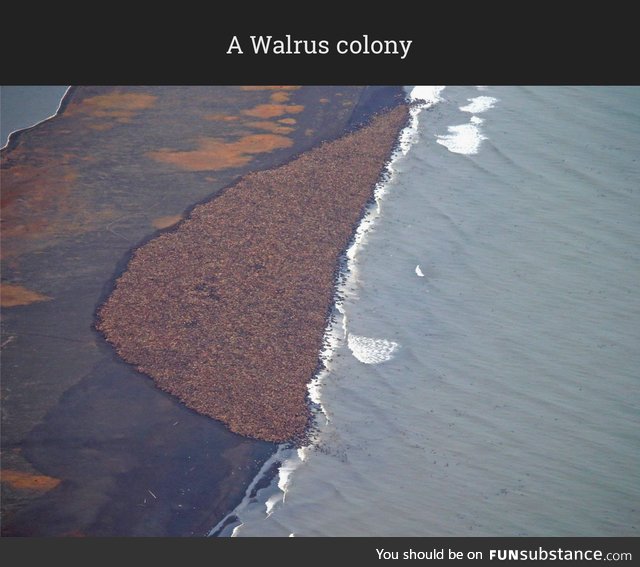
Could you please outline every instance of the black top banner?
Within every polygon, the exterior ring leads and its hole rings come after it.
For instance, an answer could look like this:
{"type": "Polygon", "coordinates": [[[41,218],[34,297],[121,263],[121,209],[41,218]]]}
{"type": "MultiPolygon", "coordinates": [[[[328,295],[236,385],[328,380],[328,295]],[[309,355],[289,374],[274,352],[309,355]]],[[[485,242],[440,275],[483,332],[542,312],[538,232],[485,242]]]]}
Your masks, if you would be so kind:
{"type": "Polygon", "coordinates": [[[583,6],[563,14],[541,3],[519,4],[507,7],[450,4],[432,5],[414,13],[410,4],[389,5],[385,13],[365,14],[361,9],[350,22],[340,9],[308,4],[296,12],[297,22],[285,24],[286,9],[273,9],[263,17],[245,6],[227,6],[224,13],[213,17],[191,10],[176,9],[167,14],[152,13],[139,19],[110,8],[84,22],[67,19],[59,10],[50,17],[38,11],[11,19],[9,12],[15,8],[5,9],[3,30],[5,50],[1,68],[2,84],[293,84],[566,84],[636,84],[640,79],[633,56],[636,50],[632,18],[619,10],[589,9],[583,6]]]}

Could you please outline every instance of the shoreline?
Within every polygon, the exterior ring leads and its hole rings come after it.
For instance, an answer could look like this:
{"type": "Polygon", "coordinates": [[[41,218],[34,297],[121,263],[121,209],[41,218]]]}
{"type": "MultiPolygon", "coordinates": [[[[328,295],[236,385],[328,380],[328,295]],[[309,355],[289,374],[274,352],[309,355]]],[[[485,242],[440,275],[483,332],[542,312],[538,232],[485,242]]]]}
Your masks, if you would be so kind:
{"type": "MultiPolygon", "coordinates": [[[[341,255],[334,285],[334,296],[323,337],[323,349],[320,354],[322,368],[308,384],[309,397],[313,405],[314,425],[314,436],[330,421],[321,400],[322,381],[331,370],[332,356],[342,343],[346,344],[349,334],[345,302],[350,294],[348,290],[357,286],[356,254],[365,243],[367,235],[372,229],[381,212],[381,204],[395,173],[394,164],[408,153],[416,138],[419,116],[423,110],[427,110],[442,100],[440,94],[444,87],[415,87],[406,93],[404,100],[409,106],[409,115],[405,124],[373,190],[372,198],[363,209],[363,213],[354,230],[347,246],[341,255]],[[321,413],[324,417],[325,423],[321,426],[318,422],[321,413]]],[[[210,535],[221,537],[237,537],[240,533],[245,515],[252,519],[252,507],[266,506],[266,520],[285,499],[290,477],[314,449],[319,437],[300,448],[291,447],[281,444],[269,461],[278,466],[274,474],[266,463],[253,484],[262,484],[266,491],[256,500],[256,490],[250,495],[248,491],[240,504],[234,509],[211,531],[210,535]]]]}
{"type": "MultiPolygon", "coordinates": [[[[2,272],[7,283],[18,283],[46,295],[48,300],[3,310],[3,333],[13,341],[2,350],[6,370],[19,362],[15,370],[3,372],[3,389],[11,388],[13,396],[2,396],[3,422],[3,535],[203,535],[240,502],[246,488],[277,447],[233,435],[223,426],[188,409],[118,360],[110,347],[91,328],[94,313],[128,252],[141,242],[163,232],[147,228],[147,219],[190,209],[242,175],[238,168],[216,171],[214,185],[202,174],[156,166],[148,177],[136,178],[138,164],[153,164],[138,152],[130,156],[118,149],[143,134],[146,144],[157,142],[165,128],[181,141],[180,127],[198,131],[210,127],[193,113],[202,101],[213,102],[224,112],[241,104],[251,108],[270,96],[270,91],[244,91],[227,100],[230,88],[187,88],[192,95],[176,118],[172,100],[185,91],[168,87],[80,87],[67,94],[57,120],[50,120],[13,136],[9,151],[2,150],[3,167],[25,167],[29,148],[44,145],[52,157],[67,152],[67,157],[51,163],[50,187],[44,192],[46,209],[26,209],[29,216],[48,220],[29,242],[8,230],[2,272]],[[56,177],[76,170],[82,175],[82,194],[69,193],[65,201],[65,212],[96,211],[58,232],[48,232],[58,221],[55,212],[56,177]],[[137,189],[118,205],[118,189],[102,162],[113,154],[113,161],[137,189]],[[46,490],[9,485],[11,469],[52,479],[46,490]],[[122,105],[144,100],[139,92],[155,96],[153,121],[146,120],[144,108],[130,110],[122,105]],[[84,101],[99,100],[104,112],[114,116],[108,130],[102,130],[104,122],[84,101]],[[75,132],[72,154],[68,155],[69,137],[52,135],[63,130],[75,132]],[[121,209],[102,211],[104,194],[121,209]],[[157,193],[165,185],[180,187],[180,192],[157,193]],[[32,384],[28,399],[19,396],[26,383],[32,384]],[[73,208],[80,197],[84,200],[81,207],[73,208]],[[168,480],[158,486],[159,474],[168,480]],[[81,158],[99,156],[98,162],[81,158]]],[[[282,163],[284,154],[297,155],[324,140],[337,137],[361,117],[392,99],[401,89],[394,88],[306,87],[294,92],[294,101],[306,108],[296,116],[293,150],[258,153],[248,171],[282,163]],[[332,98],[330,104],[310,104],[319,97],[332,98]]],[[[12,197],[18,189],[7,176],[6,197],[12,197]]],[[[234,122],[221,122],[222,131],[233,137],[234,122]]],[[[236,111],[238,125],[251,119],[236,111]]],[[[40,191],[37,180],[30,186],[40,191]]]]}

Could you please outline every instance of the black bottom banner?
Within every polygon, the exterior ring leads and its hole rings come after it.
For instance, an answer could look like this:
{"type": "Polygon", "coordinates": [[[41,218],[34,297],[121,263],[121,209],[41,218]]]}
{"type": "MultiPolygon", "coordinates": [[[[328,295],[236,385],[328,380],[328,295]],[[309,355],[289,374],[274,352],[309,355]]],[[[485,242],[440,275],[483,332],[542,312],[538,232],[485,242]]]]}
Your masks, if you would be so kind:
{"type": "Polygon", "coordinates": [[[563,565],[603,563],[628,563],[639,560],[638,538],[627,537],[617,538],[577,538],[569,537],[547,538],[499,538],[495,537],[453,538],[298,538],[195,538],[175,539],[151,538],[49,539],[3,538],[0,542],[0,552],[7,557],[12,554],[15,559],[27,564],[32,560],[55,558],[68,564],[112,564],[140,557],[146,564],[155,560],[178,564],[186,561],[209,564],[232,564],[243,561],[274,561],[279,567],[307,563],[332,566],[335,562],[347,561],[359,565],[419,565],[427,562],[432,565],[503,564],[526,562],[562,563],[563,565]]]}

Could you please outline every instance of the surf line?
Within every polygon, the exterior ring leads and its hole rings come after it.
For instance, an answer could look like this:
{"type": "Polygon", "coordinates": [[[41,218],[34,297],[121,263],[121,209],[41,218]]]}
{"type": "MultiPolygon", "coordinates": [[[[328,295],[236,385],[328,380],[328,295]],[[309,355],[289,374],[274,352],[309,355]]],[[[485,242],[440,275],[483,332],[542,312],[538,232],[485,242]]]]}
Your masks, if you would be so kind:
{"type": "MultiPolygon", "coordinates": [[[[316,424],[320,431],[323,427],[317,421],[320,416],[324,417],[326,426],[330,421],[330,415],[321,398],[323,384],[330,373],[334,354],[341,345],[347,343],[349,335],[345,303],[350,289],[355,289],[357,282],[356,254],[363,244],[365,237],[381,213],[381,202],[388,191],[395,173],[394,164],[402,157],[406,155],[417,139],[418,117],[422,110],[432,107],[443,99],[439,96],[445,86],[415,86],[407,96],[409,102],[414,103],[411,109],[409,122],[400,133],[398,146],[391,156],[381,175],[381,179],[374,188],[374,200],[368,207],[354,234],[353,241],[345,253],[346,260],[339,275],[339,283],[336,289],[334,304],[335,312],[325,331],[323,342],[326,346],[321,353],[323,368],[307,386],[310,399],[315,405],[316,424]]],[[[276,476],[272,482],[269,497],[261,503],[265,508],[264,519],[268,518],[286,502],[286,497],[291,480],[297,470],[308,458],[318,437],[317,433],[314,439],[310,439],[308,444],[296,449],[283,444],[278,449],[269,462],[264,465],[259,477],[276,461],[281,463],[276,476]],[[277,484],[278,491],[273,492],[273,484],[277,484]]],[[[221,535],[221,526],[229,525],[229,519],[235,519],[232,537],[240,536],[246,524],[241,520],[242,513],[256,503],[249,497],[258,480],[252,483],[240,505],[210,531],[209,536],[221,535]]]]}
{"type": "MultiPolygon", "coordinates": [[[[357,288],[358,277],[356,255],[365,242],[366,237],[381,214],[381,203],[388,192],[396,171],[394,166],[400,158],[406,155],[417,140],[419,114],[424,110],[433,106],[442,100],[440,93],[444,90],[445,86],[415,86],[406,97],[411,104],[409,123],[400,132],[397,146],[384,169],[380,180],[376,185],[373,193],[374,199],[365,212],[355,232],[352,243],[345,252],[346,261],[338,278],[339,283],[336,289],[334,307],[339,316],[332,319],[326,329],[323,342],[327,345],[321,354],[323,369],[308,385],[311,400],[317,404],[327,423],[331,420],[330,412],[322,402],[322,385],[331,371],[334,354],[340,345],[349,342],[349,328],[345,301],[354,293],[349,291],[357,288]]],[[[313,447],[313,441],[308,445],[301,447],[285,461],[284,474],[280,478],[279,486],[282,490],[282,500],[284,500],[292,474],[299,465],[306,460],[313,447]]],[[[268,515],[272,514],[276,503],[272,502],[268,509],[268,515]]]]}

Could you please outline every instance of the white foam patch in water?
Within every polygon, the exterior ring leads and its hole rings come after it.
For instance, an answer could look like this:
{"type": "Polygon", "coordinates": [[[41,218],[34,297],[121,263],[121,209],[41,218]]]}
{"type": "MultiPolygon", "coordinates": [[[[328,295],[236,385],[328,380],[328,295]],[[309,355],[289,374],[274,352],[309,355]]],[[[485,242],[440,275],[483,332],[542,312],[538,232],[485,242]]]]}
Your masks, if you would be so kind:
{"type": "Polygon", "coordinates": [[[476,114],[484,112],[494,107],[498,100],[497,98],[489,96],[480,96],[476,97],[467,99],[469,102],[469,104],[464,106],[459,107],[461,111],[476,114]]]}
{"type": "Polygon", "coordinates": [[[239,529],[245,524],[240,523],[239,525],[234,528],[231,534],[231,537],[237,537],[238,535],[239,529]]]}
{"type": "Polygon", "coordinates": [[[385,339],[378,339],[351,334],[348,335],[348,346],[355,358],[366,364],[378,364],[390,360],[399,347],[399,344],[385,339]]]}
{"type": "Polygon", "coordinates": [[[266,517],[269,517],[273,512],[275,505],[283,500],[283,495],[279,493],[275,493],[265,502],[266,510],[266,517]]]}
{"type": "Polygon", "coordinates": [[[297,451],[293,456],[285,461],[282,465],[279,470],[279,475],[278,486],[283,494],[283,499],[286,494],[290,479],[291,473],[297,468],[301,461],[299,457],[297,451]]]}
{"type": "Polygon", "coordinates": [[[298,458],[303,462],[307,459],[307,454],[309,450],[309,446],[305,446],[297,449],[298,458]]]}
{"type": "Polygon", "coordinates": [[[487,138],[481,132],[478,123],[472,121],[471,123],[452,126],[448,127],[448,134],[444,135],[437,135],[437,143],[444,145],[450,152],[467,155],[477,154],[479,150],[482,141],[487,138]]]}
{"type": "Polygon", "coordinates": [[[429,107],[441,101],[440,93],[444,90],[445,86],[429,86],[424,85],[420,86],[414,86],[414,87],[409,94],[409,98],[411,102],[419,101],[423,101],[426,106],[424,107],[429,107]]]}
{"type": "Polygon", "coordinates": [[[306,458],[306,452],[299,448],[297,451],[292,453],[290,457],[283,462],[278,471],[278,478],[277,485],[280,491],[274,494],[265,502],[266,512],[268,518],[273,512],[277,504],[285,502],[287,491],[292,473],[302,464],[306,458]]]}
{"type": "Polygon", "coordinates": [[[424,273],[422,271],[420,267],[420,265],[417,265],[415,269],[415,272],[418,277],[424,277],[424,273]]]}
{"type": "MultiPolygon", "coordinates": [[[[482,141],[487,139],[480,129],[480,125],[485,121],[476,115],[487,111],[495,106],[499,99],[489,96],[482,95],[477,97],[467,98],[469,104],[458,107],[461,111],[474,114],[470,119],[470,123],[451,126],[448,127],[448,134],[442,135],[436,135],[437,142],[446,147],[450,152],[466,155],[478,154],[482,141]]],[[[483,90],[481,86],[476,88],[483,90]]]]}

